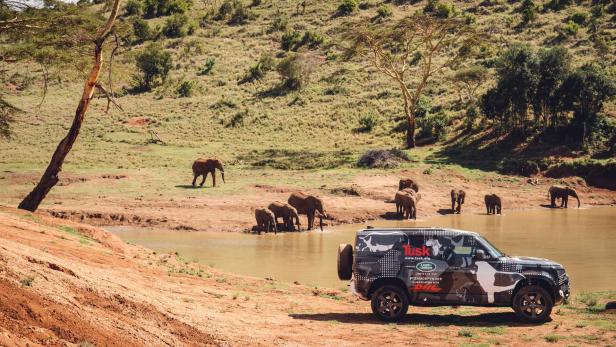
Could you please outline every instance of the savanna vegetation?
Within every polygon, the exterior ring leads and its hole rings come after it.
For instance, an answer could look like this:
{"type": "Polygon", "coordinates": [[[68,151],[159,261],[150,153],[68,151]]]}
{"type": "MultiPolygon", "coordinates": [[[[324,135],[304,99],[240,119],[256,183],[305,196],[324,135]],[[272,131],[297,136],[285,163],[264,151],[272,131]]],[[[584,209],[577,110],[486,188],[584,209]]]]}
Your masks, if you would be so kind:
{"type": "MultiPolygon", "coordinates": [[[[78,140],[66,166],[73,170],[138,170],[146,168],[180,177],[196,156],[218,156],[237,170],[300,169],[346,169],[365,166],[359,158],[371,149],[403,150],[410,160],[395,161],[398,168],[416,165],[454,165],[515,173],[533,173],[573,160],[599,166],[614,157],[616,151],[614,45],[616,6],[608,1],[567,2],[555,1],[336,1],[246,1],[132,0],[121,3],[118,19],[104,44],[100,82],[78,140]]],[[[92,59],[93,41],[113,8],[112,3],[83,1],[73,4],[51,1],[35,8],[19,1],[0,2],[2,105],[0,128],[2,136],[0,160],[5,170],[42,170],[61,134],[66,132],[92,59]]]]}

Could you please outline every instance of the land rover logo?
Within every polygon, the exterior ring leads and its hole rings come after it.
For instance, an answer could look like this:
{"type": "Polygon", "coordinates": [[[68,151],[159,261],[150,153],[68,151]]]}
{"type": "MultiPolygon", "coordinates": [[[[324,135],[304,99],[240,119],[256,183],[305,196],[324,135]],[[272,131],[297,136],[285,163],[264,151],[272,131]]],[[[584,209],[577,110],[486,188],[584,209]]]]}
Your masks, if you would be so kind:
{"type": "Polygon", "coordinates": [[[428,272],[433,271],[435,270],[437,266],[433,263],[431,262],[421,262],[416,265],[417,270],[424,272],[428,272]]]}

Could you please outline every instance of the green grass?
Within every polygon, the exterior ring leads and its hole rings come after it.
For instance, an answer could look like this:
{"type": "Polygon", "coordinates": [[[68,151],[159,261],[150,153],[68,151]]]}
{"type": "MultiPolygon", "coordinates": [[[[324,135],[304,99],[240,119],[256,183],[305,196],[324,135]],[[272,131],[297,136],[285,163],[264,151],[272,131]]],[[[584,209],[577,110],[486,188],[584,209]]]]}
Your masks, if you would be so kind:
{"type": "Polygon", "coordinates": [[[565,338],[564,336],[552,334],[550,334],[544,336],[545,341],[552,343],[556,343],[560,341],[565,338]]]}
{"type": "Polygon", "coordinates": [[[459,330],[457,334],[460,337],[466,337],[470,338],[474,336],[473,330],[464,328],[464,329],[459,330]]]}

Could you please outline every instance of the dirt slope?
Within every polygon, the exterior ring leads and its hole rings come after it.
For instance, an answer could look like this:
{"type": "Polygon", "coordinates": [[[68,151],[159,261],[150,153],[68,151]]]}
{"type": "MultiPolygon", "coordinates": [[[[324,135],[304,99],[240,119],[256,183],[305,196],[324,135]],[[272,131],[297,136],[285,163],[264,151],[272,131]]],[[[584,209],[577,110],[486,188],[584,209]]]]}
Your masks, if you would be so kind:
{"type": "MultiPolygon", "coordinates": [[[[233,275],[187,263],[175,255],[168,254],[158,255],[146,249],[124,244],[112,235],[99,229],[38,214],[30,214],[0,206],[0,346],[53,345],[140,345],[144,346],[177,345],[320,345],[338,346],[377,343],[407,344],[412,341],[427,345],[482,343],[515,345],[546,344],[548,339],[558,339],[577,344],[598,343],[608,345],[616,340],[616,328],[613,314],[602,312],[592,313],[578,304],[563,307],[553,315],[554,321],[537,327],[531,327],[516,323],[509,309],[490,309],[412,308],[408,320],[398,325],[381,324],[370,316],[368,303],[356,299],[348,293],[233,275]]],[[[612,293],[601,296],[600,301],[616,295],[612,293]]]]}

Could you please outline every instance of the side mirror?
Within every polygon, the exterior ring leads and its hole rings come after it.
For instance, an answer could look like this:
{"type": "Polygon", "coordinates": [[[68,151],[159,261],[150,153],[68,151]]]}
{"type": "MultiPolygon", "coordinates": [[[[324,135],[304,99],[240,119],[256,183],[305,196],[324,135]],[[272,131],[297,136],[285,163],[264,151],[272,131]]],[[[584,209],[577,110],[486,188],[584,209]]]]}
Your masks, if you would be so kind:
{"type": "Polygon", "coordinates": [[[489,259],[489,256],[487,256],[484,250],[478,249],[475,253],[475,257],[473,257],[477,260],[484,260],[489,259]]]}

